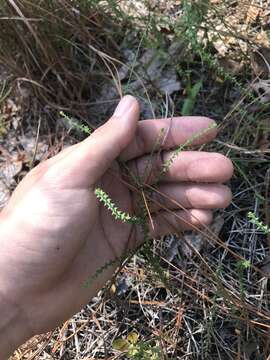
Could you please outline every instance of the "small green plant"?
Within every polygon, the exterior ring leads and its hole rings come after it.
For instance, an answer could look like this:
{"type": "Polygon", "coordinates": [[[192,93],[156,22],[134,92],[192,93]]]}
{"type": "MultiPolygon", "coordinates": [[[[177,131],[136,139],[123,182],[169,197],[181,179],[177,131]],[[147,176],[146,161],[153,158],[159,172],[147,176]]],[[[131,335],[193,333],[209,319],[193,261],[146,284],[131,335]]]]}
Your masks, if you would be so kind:
{"type": "Polygon", "coordinates": [[[5,124],[5,123],[2,117],[0,115],[0,138],[7,134],[7,130],[5,124]]]}
{"type": "Polygon", "coordinates": [[[249,269],[251,267],[251,263],[249,260],[243,259],[245,260],[241,260],[237,261],[236,266],[237,274],[239,282],[240,292],[241,299],[244,301],[245,297],[245,293],[244,274],[245,270],[249,269]]]}
{"type": "Polygon", "coordinates": [[[12,91],[12,87],[10,86],[9,85],[7,81],[3,81],[2,88],[1,86],[0,93],[0,104],[2,104],[7,98],[11,93],[12,91]]]}
{"type": "Polygon", "coordinates": [[[169,159],[163,164],[161,172],[163,174],[167,172],[172,164],[183,150],[190,145],[197,139],[201,136],[205,134],[212,129],[217,128],[217,124],[213,123],[212,125],[200,132],[195,134],[191,137],[183,144],[178,147],[173,153],[169,159]]]}
{"type": "Polygon", "coordinates": [[[203,85],[201,81],[200,81],[195,84],[196,85],[191,86],[189,85],[187,89],[187,97],[182,107],[181,113],[183,116],[192,115],[197,97],[203,85]]]}
{"type": "Polygon", "coordinates": [[[113,203],[108,194],[105,193],[102,189],[98,188],[96,188],[95,193],[96,196],[103,205],[110,211],[114,218],[123,222],[128,223],[135,224],[139,224],[141,223],[141,219],[135,216],[132,216],[129,214],[119,210],[118,209],[114,203],[113,203]]]}
{"type": "Polygon", "coordinates": [[[265,224],[261,221],[260,220],[253,212],[249,212],[248,215],[248,217],[251,223],[257,226],[258,230],[261,230],[264,234],[268,235],[270,234],[270,230],[269,226],[265,224]]]}
{"type": "Polygon", "coordinates": [[[147,343],[143,341],[138,341],[139,337],[137,333],[133,332],[127,336],[127,339],[120,338],[115,340],[112,345],[114,350],[125,352],[128,358],[132,360],[160,360],[161,356],[160,350],[158,346],[147,343]]]}
{"type": "Polygon", "coordinates": [[[237,263],[237,269],[245,269],[243,270],[250,268],[251,264],[249,260],[239,260],[237,263]]]}
{"type": "Polygon", "coordinates": [[[93,132],[92,131],[87,125],[79,124],[72,119],[72,118],[67,115],[62,111],[60,111],[60,116],[62,117],[67,121],[68,125],[70,128],[71,129],[73,128],[82,132],[88,135],[89,135],[93,132]]]}
{"type": "MultiPolygon", "coordinates": [[[[245,259],[237,261],[236,266],[238,281],[239,286],[240,296],[242,302],[245,303],[246,293],[247,287],[246,289],[245,280],[245,271],[249,269],[251,266],[251,262],[248,260],[245,259]]],[[[236,311],[240,310],[240,313],[243,318],[245,318],[248,316],[245,307],[244,307],[237,310],[236,311]]],[[[239,328],[241,327],[241,323],[239,321],[237,327],[239,328]]]]}
{"type": "MultiPolygon", "coordinates": [[[[1,83],[0,96],[0,104],[1,108],[4,102],[11,93],[12,89],[12,87],[6,82],[8,81],[3,81],[2,85],[1,83]]],[[[2,115],[0,115],[0,137],[1,137],[7,134],[7,130],[5,122],[5,117],[2,115]]]]}

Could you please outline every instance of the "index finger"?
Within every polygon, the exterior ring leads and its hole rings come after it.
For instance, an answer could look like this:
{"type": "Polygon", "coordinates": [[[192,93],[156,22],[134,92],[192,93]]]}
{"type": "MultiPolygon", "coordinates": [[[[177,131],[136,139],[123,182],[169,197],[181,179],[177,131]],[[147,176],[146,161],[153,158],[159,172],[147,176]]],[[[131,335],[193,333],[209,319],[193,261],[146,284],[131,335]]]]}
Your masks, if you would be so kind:
{"type": "Polygon", "coordinates": [[[194,140],[190,143],[193,145],[200,145],[213,140],[217,134],[217,128],[213,128],[215,121],[206,117],[194,116],[185,116],[181,117],[177,117],[162,119],[155,119],[140,121],[134,138],[122,152],[119,158],[124,161],[130,160],[151,152],[152,152],[155,145],[162,132],[162,137],[160,140],[159,148],[166,150],[172,149],[184,144],[195,136],[194,140]]]}

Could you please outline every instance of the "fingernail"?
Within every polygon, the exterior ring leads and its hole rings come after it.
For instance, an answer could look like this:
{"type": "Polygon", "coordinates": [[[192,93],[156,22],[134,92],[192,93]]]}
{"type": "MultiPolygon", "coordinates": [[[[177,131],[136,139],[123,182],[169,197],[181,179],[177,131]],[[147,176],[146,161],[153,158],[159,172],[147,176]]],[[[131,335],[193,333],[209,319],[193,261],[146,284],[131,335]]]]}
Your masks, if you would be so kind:
{"type": "Polygon", "coordinates": [[[130,110],[134,104],[135,100],[136,101],[134,97],[130,95],[127,95],[123,97],[117,106],[114,113],[115,116],[120,117],[126,115],[130,110]]]}

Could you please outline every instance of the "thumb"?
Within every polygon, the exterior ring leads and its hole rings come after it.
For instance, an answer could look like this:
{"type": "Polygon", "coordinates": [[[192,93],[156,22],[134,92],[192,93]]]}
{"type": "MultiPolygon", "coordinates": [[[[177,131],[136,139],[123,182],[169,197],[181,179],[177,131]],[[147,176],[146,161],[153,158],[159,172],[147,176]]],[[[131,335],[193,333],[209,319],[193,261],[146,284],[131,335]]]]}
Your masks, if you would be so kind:
{"type": "Polygon", "coordinates": [[[139,118],[139,105],[137,101],[134,97],[127,95],[120,101],[113,115],[105,124],[94,131],[94,133],[76,147],[66,159],[68,162],[67,166],[69,167],[72,172],[71,176],[73,180],[73,186],[86,186],[88,187],[95,184],[111,165],[113,161],[117,158],[125,147],[130,143],[134,136],[136,131],[139,118]]]}

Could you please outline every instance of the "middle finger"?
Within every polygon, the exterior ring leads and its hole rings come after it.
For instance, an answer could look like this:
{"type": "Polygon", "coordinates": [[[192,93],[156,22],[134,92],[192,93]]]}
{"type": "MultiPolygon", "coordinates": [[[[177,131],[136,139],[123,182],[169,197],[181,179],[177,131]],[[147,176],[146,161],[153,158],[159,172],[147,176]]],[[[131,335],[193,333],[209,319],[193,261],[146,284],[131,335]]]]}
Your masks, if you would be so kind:
{"type": "Polygon", "coordinates": [[[228,181],[231,177],[233,173],[233,166],[231,161],[223,155],[218,153],[213,153],[193,151],[182,151],[168,168],[164,174],[160,176],[165,165],[172,158],[173,152],[169,151],[159,154],[155,154],[151,159],[150,156],[145,156],[128,162],[128,166],[130,169],[133,176],[137,177],[142,181],[152,184],[160,180],[164,182],[176,182],[181,181],[185,182],[220,183],[228,181]]]}

